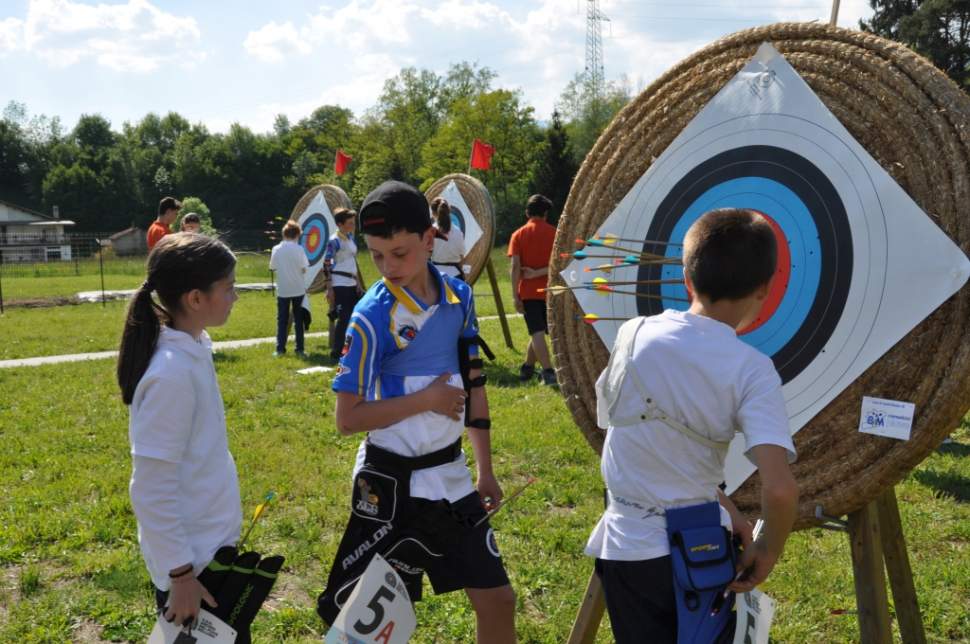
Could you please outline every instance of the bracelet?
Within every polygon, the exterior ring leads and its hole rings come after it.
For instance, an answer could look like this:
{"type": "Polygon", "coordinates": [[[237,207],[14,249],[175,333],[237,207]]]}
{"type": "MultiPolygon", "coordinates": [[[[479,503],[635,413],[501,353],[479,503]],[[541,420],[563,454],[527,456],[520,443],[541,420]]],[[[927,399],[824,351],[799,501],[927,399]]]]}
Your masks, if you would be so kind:
{"type": "Polygon", "coordinates": [[[172,580],[180,579],[193,572],[194,568],[192,565],[188,565],[188,566],[184,571],[174,574],[170,572],[168,577],[172,580]]]}

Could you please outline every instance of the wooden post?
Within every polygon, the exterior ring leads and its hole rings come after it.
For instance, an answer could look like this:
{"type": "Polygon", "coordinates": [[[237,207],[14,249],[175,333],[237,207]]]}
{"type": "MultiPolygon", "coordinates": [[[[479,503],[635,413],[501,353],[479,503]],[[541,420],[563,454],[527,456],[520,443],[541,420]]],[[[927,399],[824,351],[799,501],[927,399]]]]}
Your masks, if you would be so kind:
{"type": "Polygon", "coordinates": [[[894,601],[896,615],[903,644],[926,644],[926,638],[918,603],[894,488],[889,488],[874,502],[878,519],[882,548],[894,601]]]}
{"type": "Polygon", "coordinates": [[[514,347],[504,307],[499,290],[496,276],[493,264],[490,255],[486,262],[486,269],[495,301],[507,348],[514,349],[514,347]]]}
{"type": "Polygon", "coordinates": [[[891,644],[892,640],[883,566],[883,556],[879,526],[875,505],[871,504],[848,515],[848,528],[854,576],[861,640],[862,644],[891,644]]]}
{"type": "Polygon", "coordinates": [[[837,26],[837,23],[840,5],[840,0],[833,0],[833,3],[830,18],[830,26],[837,26]]]}
{"type": "Polygon", "coordinates": [[[605,597],[598,574],[594,571],[591,576],[582,602],[568,640],[568,644],[590,644],[594,642],[605,608],[605,597]]]}

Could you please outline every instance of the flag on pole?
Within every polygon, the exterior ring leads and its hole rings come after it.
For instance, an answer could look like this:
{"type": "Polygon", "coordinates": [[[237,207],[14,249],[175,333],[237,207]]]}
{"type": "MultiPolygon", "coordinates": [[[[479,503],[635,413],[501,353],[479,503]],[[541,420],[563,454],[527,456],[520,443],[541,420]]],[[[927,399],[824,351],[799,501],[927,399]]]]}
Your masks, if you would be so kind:
{"type": "Polygon", "coordinates": [[[337,149],[335,156],[334,168],[335,172],[338,176],[345,174],[347,168],[352,160],[352,157],[343,152],[341,149],[337,149]]]}
{"type": "Polygon", "coordinates": [[[475,169],[486,170],[490,168],[491,159],[495,151],[493,146],[476,138],[473,143],[470,162],[470,167],[475,169]]]}

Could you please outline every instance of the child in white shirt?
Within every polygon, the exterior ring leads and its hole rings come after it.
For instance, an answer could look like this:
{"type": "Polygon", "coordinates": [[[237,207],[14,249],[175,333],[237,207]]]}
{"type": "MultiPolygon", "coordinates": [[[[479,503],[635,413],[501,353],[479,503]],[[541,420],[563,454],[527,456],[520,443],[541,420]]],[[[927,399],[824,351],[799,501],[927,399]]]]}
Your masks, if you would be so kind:
{"type": "Polygon", "coordinates": [[[436,232],[431,259],[432,263],[444,274],[465,281],[463,266],[465,251],[465,244],[464,235],[461,229],[453,224],[450,204],[444,199],[439,197],[431,201],[431,210],[435,220],[435,226],[436,232]]]}
{"type": "Polygon", "coordinates": [[[196,619],[202,601],[215,608],[217,602],[197,578],[221,547],[235,544],[239,538],[242,516],[236,468],[228,447],[224,410],[212,359],[212,344],[205,327],[224,325],[237,298],[235,291],[235,257],[222,242],[204,235],[178,234],[163,237],[149,254],[146,279],[129,304],[116,372],[124,403],[130,406],[129,434],[133,464],[130,495],[137,521],[140,546],[158,598],[167,595],[168,605],[164,618],[182,625],[196,619]]]}
{"type": "MultiPolygon", "coordinates": [[[[780,379],[770,359],[737,338],[736,332],[757,317],[777,265],[774,234],[766,218],[750,210],[725,209],[707,212],[686,233],[684,253],[684,277],[692,302],[687,312],[669,310],[657,316],[635,318],[621,325],[609,364],[597,383],[598,424],[607,430],[600,469],[608,489],[608,507],[588,540],[586,553],[597,558],[596,567],[602,581],[616,642],[694,642],[678,599],[681,589],[673,574],[681,560],[672,559],[671,509],[713,507],[713,533],[716,537],[719,508],[721,526],[736,533],[746,546],[735,569],[727,559],[726,579],[715,593],[748,591],[766,578],[780,556],[795,518],[798,490],[787,464],[795,456],[780,379]],[[751,527],[719,488],[728,444],[737,430],[745,434],[745,453],[758,467],[762,488],[763,537],[751,544],[751,527]],[[743,573],[729,585],[736,571],[743,573]]],[[[734,636],[731,626],[700,624],[709,627],[703,641],[717,641],[734,636]]],[[[715,599],[715,609],[706,608],[700,618],[729,617],[732,607],[715,599]]],[[[722,551],[731,549],[728,538],[722,551]]]]}

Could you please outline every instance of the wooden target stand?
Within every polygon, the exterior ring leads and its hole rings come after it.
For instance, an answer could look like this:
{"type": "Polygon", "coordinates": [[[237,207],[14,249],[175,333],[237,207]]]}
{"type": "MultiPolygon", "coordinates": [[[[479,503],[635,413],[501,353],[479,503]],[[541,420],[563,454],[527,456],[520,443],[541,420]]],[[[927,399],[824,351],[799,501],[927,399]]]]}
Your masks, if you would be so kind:
{"type": "MultiPolygon", "coordinates": [[[[901,637],[903,644],[925,644],[926,640],[894,488],[888,488],[877,499],[843,519],[825,516],[820,506],[816,508],[816,517],[824,521],[819,527],[848,533],[849,538],[857,604],[857,613],[860,631],[860,641],[864,644],[889,644],[893,641],[884,567],[888,575],[901,637]]],[[[598,575],[594,572],[591,576],[581,605],[568,640],[568,644],[590,644],[594,642],[605,608],[605,599],[598,575]]]]}
{"type": "Polygon", "coordinates": [[[506,345],[510,349],[515,350],[512,339],[510,329],[502,299],[499,291],[497,279],[493,263],[490,256],[486,259],[485,266],[487,274],[496,305],[497,312],[502,329],[506,345]]]}

